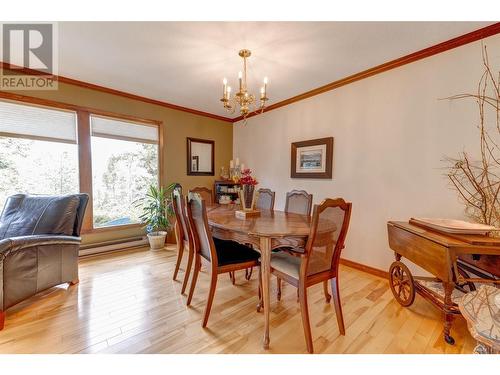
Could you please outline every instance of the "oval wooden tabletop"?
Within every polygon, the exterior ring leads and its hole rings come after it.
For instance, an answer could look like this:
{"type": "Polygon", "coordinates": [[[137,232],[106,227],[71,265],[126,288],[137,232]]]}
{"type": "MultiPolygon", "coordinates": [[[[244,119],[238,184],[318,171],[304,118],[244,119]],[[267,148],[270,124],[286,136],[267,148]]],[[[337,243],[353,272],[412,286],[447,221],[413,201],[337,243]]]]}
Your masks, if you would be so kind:
{"type": "Polygon", "coordinates": [[[220,205],[207,208],[207,213],[209,225],[222,229],[263,237],[307,236],[309,234],[311,219],[309,216],[279,211],[261,210],[260,216],[243,219],[235,217],[235,207],[220,205]]]}

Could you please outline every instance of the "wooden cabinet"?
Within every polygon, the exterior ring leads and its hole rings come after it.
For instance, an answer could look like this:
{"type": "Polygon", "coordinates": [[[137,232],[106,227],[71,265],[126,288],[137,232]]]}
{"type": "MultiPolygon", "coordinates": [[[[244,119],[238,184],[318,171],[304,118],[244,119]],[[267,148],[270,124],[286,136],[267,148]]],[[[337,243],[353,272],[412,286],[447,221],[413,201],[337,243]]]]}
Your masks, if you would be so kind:
{"type": "Polygon", "coordinates": [[[214,184],[214,193],[215,203],[221,203],[221,196],[229,196],[231,200],[231,203],[235,203],[235,202],[239,197],[238,193],[241,188],[241,184],[230,180],[216,180],[214,184]]]}

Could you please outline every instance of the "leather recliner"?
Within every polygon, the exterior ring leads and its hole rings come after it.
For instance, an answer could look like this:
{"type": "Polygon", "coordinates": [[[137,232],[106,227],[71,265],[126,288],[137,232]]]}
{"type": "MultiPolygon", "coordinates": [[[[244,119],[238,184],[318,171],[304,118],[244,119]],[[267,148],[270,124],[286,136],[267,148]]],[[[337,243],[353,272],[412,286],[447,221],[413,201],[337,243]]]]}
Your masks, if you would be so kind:
{"type": "Polygon", "coordinates": [[[88,194],[79,194],[55,196],[16,194],[8,198],[0,216],[0,330],[4,328],[5,310],[10,307],[42,291],[62,283],[78,284],[78,254],[81,241],[80,232],[86,207],[89,199],[88,194]]]}

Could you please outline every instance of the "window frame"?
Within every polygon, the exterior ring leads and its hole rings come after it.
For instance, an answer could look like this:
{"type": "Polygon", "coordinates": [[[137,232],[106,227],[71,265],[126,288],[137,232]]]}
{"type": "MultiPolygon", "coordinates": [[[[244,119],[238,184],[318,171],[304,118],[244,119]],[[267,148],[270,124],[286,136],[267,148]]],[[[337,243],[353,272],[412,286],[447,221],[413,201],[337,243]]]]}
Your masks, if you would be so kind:
{"type": "Polygon", "coordinates": [[[80,193],[85,193],[89,195],[89,200],[83,222],[81,233],[86,234],[97,233],[111,231],[120,231],[128,229],[139,228],[144,225],[139,223],[118,225],[98,228],[93,228],[93,205],[91,135],[90,119],[92,115],[130,122],[145,125],[157,127],[158,131],[158,182],[161,187],[164,180],[163,155],[164,157],[164,143],[163,136],[164,130],[163,121],[155,120],[129,115],[116,113],[99,109],[65,103],[29,96],[4,92],[0,92],[0,100],[3,100],[21,104],[76,112],[76,124],[79,176],[79,187],[80,193]]]}
{"type": "MultiPolygon", "coordinates": [[[[158,142],[156,144],[158,148],[158,185],[161,186],[161,163],[160,144],[161,136],[160,127],[157,123],[152,121],[144,122],[144,119],[137,120],[133,120],[131,116],[126,116],[126,118],[122,115],[118,117],[111,115],[103,115],[102,113],[98,113],[94,110],[88,112],[88,132],[84,132],[89,136],[89,145],[91,142],[92,137],[91,124],[91,116],[109,119],[118,120],[135,124],[157,128],[158,136],[158,142]]],[[[89,194],[92,201],[92,212],[90,225],[92,232],[103,232],[112,230],[113,228],[117,228],[120,230],[130,228],[135,228],[144,226],[144,224],[138,223],[117,225],[101,227],[94,227],[93,212],[93,194],[89,194]]],[[[90,159],[85,161],[91,164],[89,165],[90,171],[90,186],[85,188],[90,188],[90,191],[93,191],[92,164],[92,153],[90,150],[90,159]]],[[[86,157],[87,153],[82,157],[86,157]]],[[[118,137],[113,139],[119,139],[118,137]]],[[[135,141],[139,143],[139,140],[135,141]]],[[[90,144],[89,147],[91,149],[90,144]]]]}

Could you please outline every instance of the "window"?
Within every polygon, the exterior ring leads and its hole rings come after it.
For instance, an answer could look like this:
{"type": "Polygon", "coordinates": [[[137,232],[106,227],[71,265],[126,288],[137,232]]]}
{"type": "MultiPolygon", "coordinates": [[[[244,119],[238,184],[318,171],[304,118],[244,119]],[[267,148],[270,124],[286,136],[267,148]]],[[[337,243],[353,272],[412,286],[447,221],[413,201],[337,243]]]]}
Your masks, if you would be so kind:
{"type": "Polygon", "coordinates": [[[90,115],[91,135],[93,210],[93,224],[94,228],[140,223],[141,207],[137,204],[137,200],[143,197],[151,184],[158,185],[158,143],[159,135],[157,126],[130,122],[94,115],[90,115]]]}
{"type": "Polygon", "coordinates": [[[91,197],[83,222],[82,234],[103,228],[131,224],[139,225],[142,208],[137,203],[147,192],[150,185],[159,185],[160,141],[161,125],[158,121],[138,119],[130,116],[116,115],[63,103],[19,95],[0,93],[0,179],[0,213],[8,196],[17,193],[40,194],[57,194],[88,193],[91,197]]]}
{"type": "Polygon", "coordinates": [[[76,113],[71,111],[56,110],[43,107],[31,106],[4,101],[0,101],[0,212],[7,197],[16,193],[45,194],[64,194],[75,193],[79,192],[78,153],[76,137],[76,113]]]}

